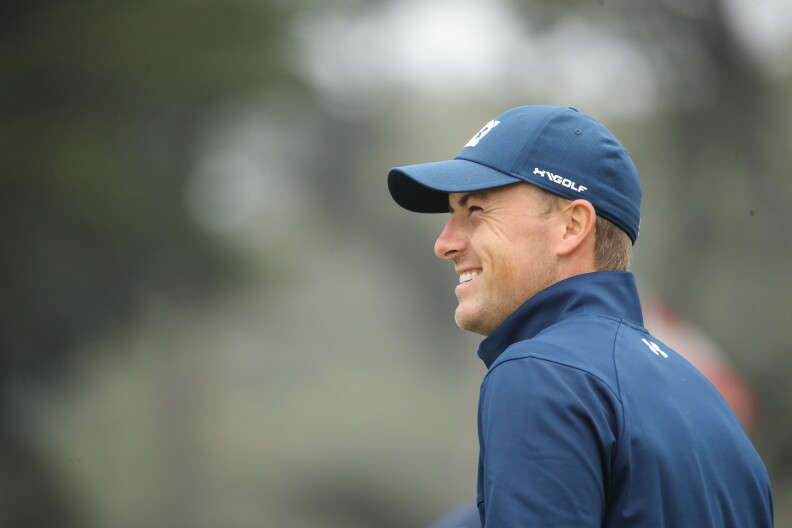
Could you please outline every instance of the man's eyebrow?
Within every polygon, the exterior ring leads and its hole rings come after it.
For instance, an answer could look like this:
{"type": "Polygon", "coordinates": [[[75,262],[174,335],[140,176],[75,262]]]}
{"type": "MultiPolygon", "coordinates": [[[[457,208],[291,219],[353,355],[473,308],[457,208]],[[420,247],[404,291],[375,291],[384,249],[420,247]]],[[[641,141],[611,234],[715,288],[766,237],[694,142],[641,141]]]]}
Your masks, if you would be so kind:
{"type": "MultiPolygon", "coordinates": [[[[468,192],[462,195],[458,201],[460,207],[466,207],[468,201],[471,198],[477,197],[483,194],[483,191],[471,191],[473,192],[468,192]]],[[[452,213],[454,212],[454,208],[451,205],[449,200],[449,212],[452,213]]]]}

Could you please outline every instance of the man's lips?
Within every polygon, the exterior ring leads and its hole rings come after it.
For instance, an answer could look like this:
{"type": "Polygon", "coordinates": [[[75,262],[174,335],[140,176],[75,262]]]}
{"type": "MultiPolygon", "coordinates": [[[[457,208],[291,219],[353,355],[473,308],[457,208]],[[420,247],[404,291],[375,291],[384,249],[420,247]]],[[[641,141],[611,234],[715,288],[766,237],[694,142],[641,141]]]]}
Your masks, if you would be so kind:
{"type": "Polygon", "coordinates": [[[472,269],[470,270],[466,270],[459,273],[459,282],[460,284],[468,282],[472,280],[476,277],[480,275],[482,271],[481,269],[472,269]]]}

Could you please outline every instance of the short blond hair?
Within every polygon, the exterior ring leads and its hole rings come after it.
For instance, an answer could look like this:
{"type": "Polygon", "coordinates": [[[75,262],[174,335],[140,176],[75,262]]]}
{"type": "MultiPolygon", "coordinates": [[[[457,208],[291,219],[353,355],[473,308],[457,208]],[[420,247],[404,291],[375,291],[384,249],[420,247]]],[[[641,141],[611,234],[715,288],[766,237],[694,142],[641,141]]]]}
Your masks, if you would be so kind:
{"type": "Polygon", "coordinates": [[[626,271],[630,270],[632,251],[632,243],[626,232],[610,221],[600,216],[597,216],[595,226],[595,265],[599,271],[626,271]]]}
{"type": "MultiPolygon", "coordinates": [[[[630,270],[632,251],[632,243],[626,232],[607,219],[597,215],[595,225],[595,266],[598,271],[626,271],[630,270]]],[[[541,199],[545,207],[545,214],[571,201],[539,188],[541,199]]]]}

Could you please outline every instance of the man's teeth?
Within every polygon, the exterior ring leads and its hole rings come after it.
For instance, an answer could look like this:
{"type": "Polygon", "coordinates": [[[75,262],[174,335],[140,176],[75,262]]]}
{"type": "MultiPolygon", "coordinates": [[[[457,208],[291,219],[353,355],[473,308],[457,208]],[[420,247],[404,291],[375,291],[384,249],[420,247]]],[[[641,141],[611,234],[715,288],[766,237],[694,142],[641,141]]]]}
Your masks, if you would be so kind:
{"type": "Polygon", "coordinates": [[[462,283],[467,282],[478,276],[481,273],[478,271],[471,271],[464,273],[460,274],[459,279],[459,283],[462,283]]]}

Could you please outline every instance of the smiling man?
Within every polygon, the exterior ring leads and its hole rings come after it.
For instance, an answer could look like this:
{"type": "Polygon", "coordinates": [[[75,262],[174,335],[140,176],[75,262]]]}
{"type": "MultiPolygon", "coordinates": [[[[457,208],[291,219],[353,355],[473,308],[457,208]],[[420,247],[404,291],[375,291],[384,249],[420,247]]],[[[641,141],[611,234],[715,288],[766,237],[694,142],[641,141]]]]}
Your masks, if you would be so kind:
{"type": "MultiPolygon", "coordinates": [[[[556,215],[556,203],[537,187],[522,183],[509,186],[468,193],[451,193],[449,197],[450,219],[434,246],[437,257],[453,261],[460,279],[456,292],[459,302],[455,316],[457,324],[462,328],[488,336],[513,312],[525,301],[559,279],[559,270],[547,251],[551,229],[566,220],[566,215],[556,215]],[[508,241],[521,241],[517,245],[508,241]]],[[[594,212],[590,203],[581,200],[569,209],[570,214],[583,216],[575,220],[585,222],[579,226],[587,230],[593,226],[594,212]]],[[[589,264],[593,269],[593,259],[589,264]]]]}
{"type": "Polygon", "coordinates": [[[639,232],[641,191],[636,168],[621,143],[599,122],[570,108],[527,106],[511,109],[485,125],[453,160],[394,168],[387,178],[393,200],[412,212],[451,213],[435,245],[436,256],[452,263],[459,278],[455,319],[461,328],[486,336],[477,352],[488,368],[480,391],[478,505],[480,522],[483,527],[772,527],[772,504],[768,474],[753,445],[716,389],[689,363],[645,330],[634,277],[628,270],[632,248],[639,232]]]}

